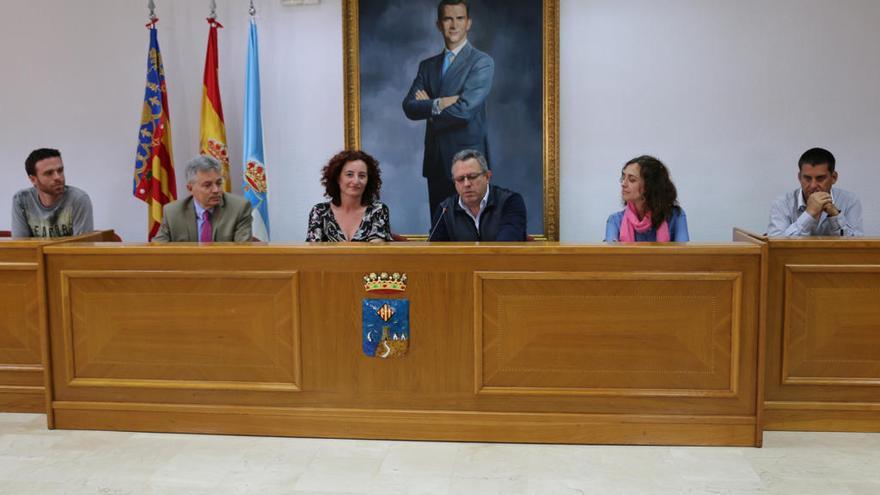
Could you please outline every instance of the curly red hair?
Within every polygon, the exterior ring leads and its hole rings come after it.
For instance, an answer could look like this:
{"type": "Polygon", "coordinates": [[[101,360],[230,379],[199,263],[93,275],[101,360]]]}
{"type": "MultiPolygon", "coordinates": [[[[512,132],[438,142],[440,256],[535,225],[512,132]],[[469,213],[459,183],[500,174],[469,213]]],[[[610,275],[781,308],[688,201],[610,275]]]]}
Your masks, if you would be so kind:
{"type": "Polygon", "coordinates": [[[321,182],[325,189],[325,197],[330,198],[334,205],[339,206],[341,201],[340,197],[339,178],[343,168],[349,162],[360,160],[367,165],[367,183],[361,198],[361,205],[368,206],[379,199],[382,182],[379,167],[379,162],[369,154],[361,150],[343,150],[332,157],[322,170],[321,182]]]}

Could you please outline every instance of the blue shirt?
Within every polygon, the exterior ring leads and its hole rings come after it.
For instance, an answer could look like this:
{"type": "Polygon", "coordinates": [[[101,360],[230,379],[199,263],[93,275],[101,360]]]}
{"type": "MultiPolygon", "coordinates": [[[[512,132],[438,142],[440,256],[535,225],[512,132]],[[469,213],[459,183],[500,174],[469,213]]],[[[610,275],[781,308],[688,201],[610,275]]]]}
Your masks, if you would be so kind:
{"type": "Polygon", "coordinates": [[[834,217],[829,217],[825,211],[821,212],[818,219],[806,212],[806,204],[803,197],[803,189],[799,188],[778,198],[772,204],[767,232],[768,237],[820,236],[863,236],[862,206],[859,199],[854,193],[838,188],[831,188],[832,203],[836,206],[840,213],[834,217]]]}
{"type": "MultiPolygon", "coordinates": [[[[674,208],[671,217],[667,222],[669,230],[671,242],[685,242],[689,241],[689,236],[686,217],[684,210],[680,208],[674,208]]],[[[622,210],[609,216],[606,225],[606,229],[605,242],[619,242],[621,224],[626,210],[622,210]]],[[[635,232],[635,240],[638,242],[656,242],[656,230],[652,228],[643,233],[635,232]]]]}

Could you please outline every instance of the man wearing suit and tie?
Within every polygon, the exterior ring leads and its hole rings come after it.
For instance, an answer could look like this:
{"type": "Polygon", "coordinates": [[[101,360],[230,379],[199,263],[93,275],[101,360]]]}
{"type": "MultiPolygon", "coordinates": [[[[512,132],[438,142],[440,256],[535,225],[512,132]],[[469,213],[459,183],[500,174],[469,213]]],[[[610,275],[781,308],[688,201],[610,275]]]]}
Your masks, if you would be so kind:
{"type": "Polygon", "coordinates": [[[186,186],[192,196],[167,204],[163,210],[163,219],[158,232],[152,241],[156,242],[246,242],[252,239],[252,219],[250,202],[241,197],[224,192],[222,170],[222,166],[216,159],[206,156],[200,156],[188,162],[185,168],[186,186]]]}
{"type": "Polygon", "coordinates": [[[437,27],[444,37],[445,47],[442,53],[424,60],[420,63],[418,72],[403,103],[404,112],[410,120],[426,120],[425,145],[422,174],[427,180],[431,212],[435,211],[442,201],[456,192],[450,174],[452,159],[457,152],[466,149],[477,150],[488,157],[486,101],[491,90],[494,73],[494,60],[468,43],[467,34],[471,27],[472,20],[469,16],[469,7],[466,0],[442,0],[438,6],[437,27]]]}

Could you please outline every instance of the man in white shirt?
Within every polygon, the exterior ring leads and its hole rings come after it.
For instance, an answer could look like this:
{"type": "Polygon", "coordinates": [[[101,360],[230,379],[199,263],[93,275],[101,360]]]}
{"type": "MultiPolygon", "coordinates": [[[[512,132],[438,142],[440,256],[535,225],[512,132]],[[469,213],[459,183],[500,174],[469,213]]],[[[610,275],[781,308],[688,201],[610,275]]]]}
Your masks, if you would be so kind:
{"type": "Polygon", "coordinates": [[[832,186],[837,182],[838,173],[835,169],[835,159],[832,153],[822,148],[813,148],[806,151],[801,157],[798,163],[799,169],[798,177],[801,187],[776,199],[771,208],[767,236],[774,237],[831,236],[863,236],[862,209],[860,201],[854,193],[832,186]]]}

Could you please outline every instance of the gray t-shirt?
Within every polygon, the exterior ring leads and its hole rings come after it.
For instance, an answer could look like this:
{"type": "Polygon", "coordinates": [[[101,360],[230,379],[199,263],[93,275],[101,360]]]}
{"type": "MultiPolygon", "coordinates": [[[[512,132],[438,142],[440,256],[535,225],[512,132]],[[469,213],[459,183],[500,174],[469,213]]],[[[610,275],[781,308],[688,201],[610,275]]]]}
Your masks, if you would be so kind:
{"type": "Polygon", "coordinates": [[[12,237],[61,237],[78,235],[93,231],[93,217],[91,201],[87,194],[82,190],[72,186],[65,186],[65,191],[60,200],[50,207],[44,207],[40,202],[36,188],[32,187],[18,191],[14,196],[12,208],[12,237]]]}

